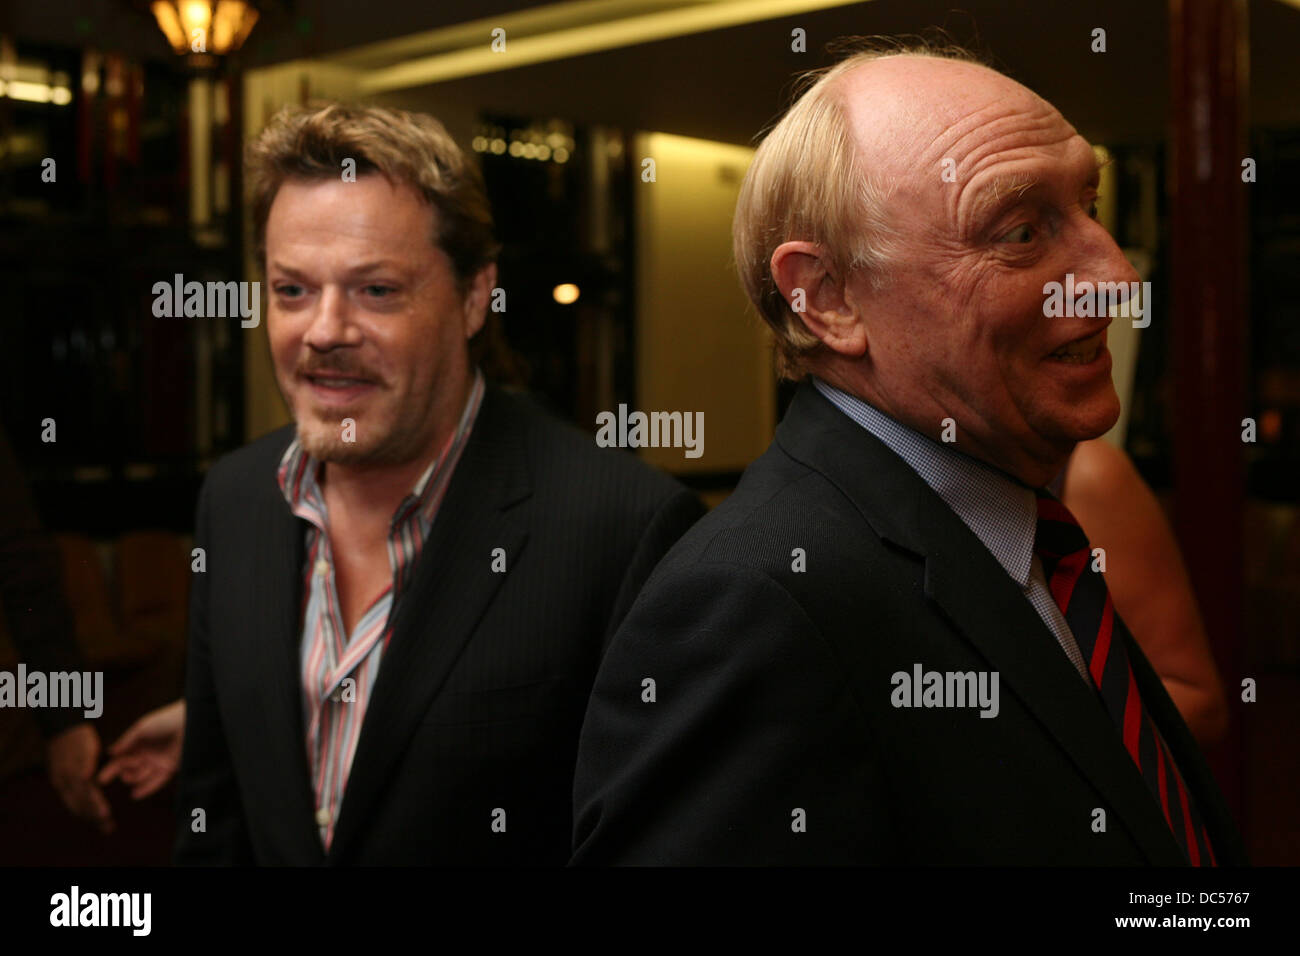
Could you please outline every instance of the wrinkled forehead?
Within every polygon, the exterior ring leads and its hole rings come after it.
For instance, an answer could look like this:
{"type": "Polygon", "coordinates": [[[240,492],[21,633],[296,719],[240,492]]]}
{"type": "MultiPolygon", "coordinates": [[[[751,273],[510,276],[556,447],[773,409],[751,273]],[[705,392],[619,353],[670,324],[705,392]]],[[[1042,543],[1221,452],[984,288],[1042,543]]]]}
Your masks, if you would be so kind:
{"type": "Polygon", "coordinates": [[[972,63],[928,57],[898,56],[868,62],[840,77],[839,96],[865,168],[898,181],[899,186],[916,177],[927,178],[947,160],[958,170],[993,152],[1060,142],[1076,135],[1073,128],[1050,103],[1019,83],[991,69],[972,63]]]}

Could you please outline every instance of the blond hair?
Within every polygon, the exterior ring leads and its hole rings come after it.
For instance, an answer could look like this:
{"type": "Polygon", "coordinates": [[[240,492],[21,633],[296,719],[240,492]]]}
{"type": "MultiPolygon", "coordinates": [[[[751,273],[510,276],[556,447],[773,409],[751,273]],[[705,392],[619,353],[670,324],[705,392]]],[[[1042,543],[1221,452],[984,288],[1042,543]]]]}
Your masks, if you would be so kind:
{"type": "Polygon", "coordinates": [[[495,258],[500,248],[493,236],[492,214],[480,173],[438,121],[429,115],[392,109],[332,103],[313,107],[287,106],[274,115],[264,130],[245,149],[245,170],[251,185],[255,249],[260,260],[265,254],[265,234],[270,208],[281,185],[288,179],[331,179],[340,177],[345,160],[354,160],[356,176],[377,171],[392,183],[410,186],[437,210],[437,234],[430,239],[450,257],[458,281],[464,284],[495,258]]]}
{"type": "Polygon", "coordinates": [[[833,274],[841,279],[855,272],[868,276],[878,288],[885,284],[897,234],[889,219],[886,206],[891,184],[863,166],[844,106],[839,78],[869,61],[892,56],[927,56],[981,63],[973,54],[953,44],[871,37],[842,39],[835,47],[850,54],[832,66],[801,75],[795,89],[796,99],[759,145],[741,187],[733,223],[733,254],[743,289],[774,333],[778,373],[782,378],[797,379],[806,374],[808,359],[822,344],[808,329],[777,287],[771,272],[771,256],[782,243],[799,240],[818,243],[826,250],[833,274]]]}

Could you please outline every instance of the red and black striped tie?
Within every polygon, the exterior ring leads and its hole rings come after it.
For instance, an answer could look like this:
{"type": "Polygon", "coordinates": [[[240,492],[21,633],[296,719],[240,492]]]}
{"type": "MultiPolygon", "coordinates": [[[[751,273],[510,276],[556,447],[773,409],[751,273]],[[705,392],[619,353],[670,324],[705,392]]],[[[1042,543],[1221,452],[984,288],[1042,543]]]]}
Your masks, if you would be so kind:
{"type": "Polygon", "coordinates": [[[1159,804],[1175,838],[1193,866],[1216,865],[1213,851],[1199,814],[1166,745],[1142,703],[1125,646],[1126,627],[1114,608],[1102,574],[1093,570],[1093,553],[1086,536],[1069,509],[1047,492],[1039,491],[1036,551],[1042,561],[1049,589],[1080,649],[1091,678],[1122,737],[1125,746],[1159,804]]]}

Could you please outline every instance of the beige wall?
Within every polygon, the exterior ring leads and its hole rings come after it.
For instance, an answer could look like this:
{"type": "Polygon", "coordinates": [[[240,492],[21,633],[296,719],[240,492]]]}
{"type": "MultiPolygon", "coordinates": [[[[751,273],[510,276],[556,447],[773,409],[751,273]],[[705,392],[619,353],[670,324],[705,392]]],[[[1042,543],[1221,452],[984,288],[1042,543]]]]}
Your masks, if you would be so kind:
{"type": "Polygon", "coordinates": [[[735,274],[731,253],[731,222],[741,180],[754,152],[749,148],[659,133],[637,135],[633,167],[636,233],[636,408],[642,411],[704,412],[704,454],[698,459],[684,458],[682,449],[648,448],[640,451],[644,459],[672,473],[740,471],[767,448],[775,424],[775,385],[765,327],[749,307],[735,274]],[[654,158],[656,182],[642,182],[642,159],[654,158]]]}
{"type": "MultiPolygon", "coordinates": [[[[1107,344],[1112,356],[1112,376],[1121,404],[1121,414],[1116,423],[1102,438],[1119,449],[1124,449],[1131,408],[1135,376],[1142,330],[1133,328],[1131,318],[1118,317],[1118,312],[1112,312],[1117,316],[1108,329],[1107,344]]],[[[1141,224],[1140,237],[1145,248],[1123,249],[1124,253],[1142,281],[1149,280],[1158,242],[1157,195],[1154,166],[1147,171],[1142,193],[1141,224]]],[[[1110,164],[1102,168],[1098,205],[1098,218],[1113,236],[1118,225],[1118,179],[1116,165],[1110,164]]],[[[1102,161],[1110,157],[1104,147],[1094,146],[1102,161]]]]}

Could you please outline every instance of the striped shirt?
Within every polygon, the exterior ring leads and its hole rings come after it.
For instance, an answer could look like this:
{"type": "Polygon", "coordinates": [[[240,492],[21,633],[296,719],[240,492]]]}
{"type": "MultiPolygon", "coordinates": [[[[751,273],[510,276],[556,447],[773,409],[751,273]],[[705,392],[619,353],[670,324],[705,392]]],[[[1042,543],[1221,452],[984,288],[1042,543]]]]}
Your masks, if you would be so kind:
{"type": "Polygon", "coordinates": [[[321,462],[305,452],[296,436],[282,456],[277,476],[280,488],[293,513],[306,521],[303,601],[301,610],[300,671],[305,739],[316,809],[316,821],[324,848],[329,849],[369,699],[390,636],[395,607],[409,580],[479,410],[486,385],[478,370],[457,428],[392,516],[387,545],[393,581],[359,618],[351,634],[347,634],[341,616],[328,530],[328,514],[319,482],[321,462]]]}
{"type": "Polygon", "coordinates": [[[1060,609],[1049,590],[1044,571],[1034,548],[1038,522],[1036,491],[988,465],[933,440],[891,418],[860,399],[814,377],[815,388],[846,415],[877,438],[908,464],[974,533],[1022,591],[1084,681],[1091,683],[1080,649],[1060,609]]]}

